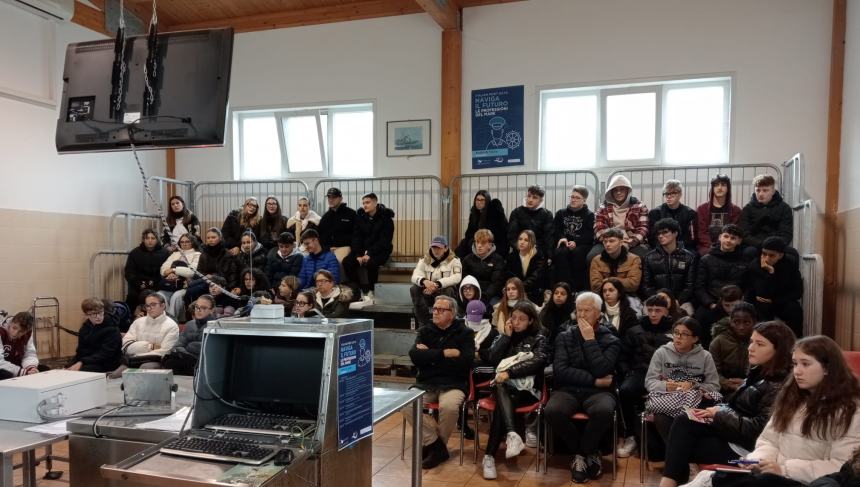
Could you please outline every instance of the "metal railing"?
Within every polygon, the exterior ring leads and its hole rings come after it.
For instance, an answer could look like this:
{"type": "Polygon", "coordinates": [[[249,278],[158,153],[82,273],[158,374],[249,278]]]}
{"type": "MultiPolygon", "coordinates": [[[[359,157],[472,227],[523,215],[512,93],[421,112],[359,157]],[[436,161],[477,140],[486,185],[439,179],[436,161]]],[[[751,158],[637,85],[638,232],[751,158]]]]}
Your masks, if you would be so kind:
{"type": "Polygon", "coordinates": [[[256,197],[260,204],[260,211],[264,211],[264,202],[267,196],[272,195],[278,198],[284,214],[288,216],[294,211],[296,199],[301,196],[310,197],[308,186],[304,181],[292,179],[284,180],[255,180],[233,181],[206,181],[195,184],[193,188],[194,202],[192,211],[196,214],[201,223],[203,229],[214,226],[220,228],[224,220],[231,210],[240,208],[248,197],[256,197]]]}
{"type": "Polygon", "coordinates": [[[797,153],[789,159],[782,163],[784,176],[784,184],[781,192],[784,200],[792,207],[802,204],[808,197],[805,191],[805,160],[801,153],[797,153]]]}
{"type": "MultiPolygon", "coordinates": [[[[185,202],[189,210],[194,211],[194,181],[181,180],[157,176],[148,177],[148,182],[154,196],[162,207],[166,215],[170,211],[167,206],[170,196],[175,195],[181,196],[185,202]]],[[[156,213],[156,208],[144,192],[144,207],[148,213],[156,213]]]]}
{"type": "MultiPolygon", "coordinates": [[[[662,194],[663,183],[670,179],[680,180],[684,187],[683,203],[694,209],[701,203],[708,201],[711,179],[718,174],[726,174],[731,178],[732,203],[740,207],[745,205],[753,192],[752,180],[758,174],[771,174],[776,180],[776,186],[779,191],[783,186],[783,179],[779,166],[772,164],[737,164],[735,165],[701,166],[664,166],[623,168],[612,172],[607,179],[606,184],[616,175],[621,174],[629,179],[633,188],[633,195],[645,203],[649,209],[661,205],[664,201],[662,194]]],[[[602,194],[607,186],[603,186],[602,194]]]]}
{"type": "Polygon", "coordinates": [[[124,269],[128,255],[128,251],[114,250],[99,250],[91,256],[89,264],[89,295],[101,297],[113,301],[126,299],[127,285],[124,275],[124,269]]]}
{"type": "Polygon", "coordinates": [[[819,212],[813,200],[808,199],[793,207],[793,229],[792,246],[796,248],[801,255],[808,254],[814,254],[818,248],[818,236],[816,231],[819,218],[819,212]]]}
{"type": "Polygon", "coordinates": [[[806,254],[801,256],[801,264],[800,269],[804,284],[804,290],[801,302],[803,310],[803,325],[804,336],[808,336],[817,335],[822,333],[822,324],[824,273],[824,265],[822,256],[818,254],[806,254]]]}
{"type": "Polygon", "coordinates": [[[117,211],[112,214],[109,221],[109,249],[130,249],[140,244],[140,236],[143,231],[148,228],[153,229],[160,237],[162,230],[162,223],[160,218],[155,214],[124,211],[117,211]],[[124,225],[120,227],[120,221],[124,221],[124,225]]]}
{"type": "Polygon", "coordinates": [[[373,191],[379,197],[379,202],[395,212],[395,230],[393,242],[394,248],[391,259],[395,263],[414,262],[426,253],[433,235],[448,234],[447,191],[442,187],[440,179],[434,176],[405,176],[403,177],[344,179],[332,178],[319,180],[314,187],[313,193],[316,211],[321,215],[328,209],[325,194],[330,187],[337,187],[343,193],[343,200],[356,209],[361,207],[361,196],[373,191]]]}

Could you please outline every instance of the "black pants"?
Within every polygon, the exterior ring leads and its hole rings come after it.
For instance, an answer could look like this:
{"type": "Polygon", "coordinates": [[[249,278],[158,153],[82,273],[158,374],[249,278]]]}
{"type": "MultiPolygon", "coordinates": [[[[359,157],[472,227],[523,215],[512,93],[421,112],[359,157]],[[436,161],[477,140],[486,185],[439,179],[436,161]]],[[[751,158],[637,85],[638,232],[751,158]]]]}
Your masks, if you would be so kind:
{"type": "Polygon", "coordinates": [[[557,282],[565,282],[569,284],[575,292],[589,290],[588,268],[586,266],[586,258],[592,246],[578,246],[573,249],[569,249],[565,246],[555,248],[553,257],[552,274],[552,282],[548,283],[550,290],[557,282]]]}
{"type": "MultiPolygon", "coordinates": [[[[457,295],[457,290],[453,287],[449,287],[443,288],[430,295],[424,294],[422,286],[413,285],[410,289],[410,293],[413,305],[415,315],[418,326],[422,326],[431,323],[431,315],[430,308],[438,296],[445,295],[456,299],[457,295]]],[[[465,313],[465,309],[459,309],[460,313],[465,313]]]]}
{"type": "Polygon", "coordinates": [[[360,265],[357,261],[357,255],[351,253],[343,260],[342,264],[348,281],[357,285],[361,292],[366,293],[373,290],[374,286],[379,281],[379,268],[385,261],[380,262],[373,257],[368,260],[366,264],[360,265]]]}
{"type": "Polygon", "coordinates": [[[785,322],[792,330],[798,338],[803,337],[803,311],[801,305],[798,301],[786,301],[775,303],[763,303],[756,300],[754,303],[760,321],[779,319],[785,322]]]}
{"type": "Polygon", "coordinates": [[[672,421],[668,437],[663,475],[674,480],[679,484],[686,484],[689,479],[689,463],[724,463],[739,456],[729,446],[728,442],[720,438],[714,428],[710,425],[689,420],[686,416],[678,416],[672,421]]]}
{"type": "Polygon", "coordinates": [[[199,358],[189,353],[176,350],[173,350],[165,356],[162,361],[162,365],[164,368],[173,370],[174,374],[179,375],[184,375],[193,376],[193,374],[199,358]]]}
{"type": "Polygon", "coordinates": [[[502,440],[506,437],[507,433],[516,431],[516,426],[515,409],[518,407],[533,404],[539,400],[529,392],[525,391],[521,391],[511,387],[505,383],[495,385],[496,405],[491,424],[486,451],[487,455],[494,456],[497,452],[502,440]]]}
{"type": "Polygon", "coordinates": [[[581,455],[591,455],[600,453],[599,444],[611,428],[613,413],[616,407],[615,399],[610,392],[584,393],[573,394],[563,391],[554,391],[545,408],[546,421],[552,429],[554,438],[561,438],[570,452],[581,455]],[[589,417],[581,434],[571,417],[576,412],[585,412],[589,417]]]}
{"type": "Polygon", "coordinates": [[[619,385],[619,390],[624,430],[623,436],[636,436],[637,411],[641,410],[644,405],[643,394],[646,392],[644,384],[645,371],[631,371],[619,385]]]}

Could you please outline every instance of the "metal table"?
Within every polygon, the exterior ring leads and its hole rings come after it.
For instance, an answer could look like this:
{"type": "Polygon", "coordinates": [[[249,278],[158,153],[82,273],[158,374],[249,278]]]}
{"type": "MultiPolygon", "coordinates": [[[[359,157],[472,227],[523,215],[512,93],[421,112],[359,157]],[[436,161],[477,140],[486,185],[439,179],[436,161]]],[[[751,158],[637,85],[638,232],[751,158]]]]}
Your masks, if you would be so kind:
{"type": "Polygon", "coordinates": [[[422,480],[421,454],[422,444],[421,426],[422,422],[422,397],[425,391],[418,389],[403,390],[374,387],[373,395],[374,401],[373,421],[374,425],[411,403],[413,407],[412,436],[412,452],[411,483],[412,487],[420,487],[422,480]]]}
{"type": "Polygon", "coordinates": [[[36,465],[35,448],[46,447],[66,439],[68,434],[52,435],[25,431],[23,430],[35,424],[9,421],[0,421],[0,487],[13,487],[13,470],[14,466],[13,455],[22,452],[23,480],[24,487],[36,487],[36,465]]]}

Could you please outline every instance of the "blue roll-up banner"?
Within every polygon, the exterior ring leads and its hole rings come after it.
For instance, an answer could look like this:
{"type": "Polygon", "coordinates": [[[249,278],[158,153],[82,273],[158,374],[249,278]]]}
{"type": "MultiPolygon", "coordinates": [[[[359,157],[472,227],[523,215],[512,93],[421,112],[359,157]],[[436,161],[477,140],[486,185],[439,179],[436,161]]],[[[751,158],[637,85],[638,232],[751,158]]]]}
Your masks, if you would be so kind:
{"type": "Polygon", "coordinates": [[[372,422],[373,412],[373,357],[372,346],[373,340],[371,330],[339,336],[338,342],[337,392],[338,402],[338,450],[343,449],[365,437],[371,436],[373,432],[372,422]]]}
{"type": "Polygon", "coordinates": [[[524,124],[523,113],[524,85],[478,90],[473,90],[471,99],[472,123],[472,169],[480,169],[524,165],[523,132],[524,124]]]}

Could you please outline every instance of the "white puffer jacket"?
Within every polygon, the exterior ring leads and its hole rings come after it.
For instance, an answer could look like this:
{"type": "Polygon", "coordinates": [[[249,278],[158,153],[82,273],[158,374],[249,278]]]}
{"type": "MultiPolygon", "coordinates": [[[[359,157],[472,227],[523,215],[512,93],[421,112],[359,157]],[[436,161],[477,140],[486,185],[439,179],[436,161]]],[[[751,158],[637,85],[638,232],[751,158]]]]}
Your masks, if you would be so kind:
{"type": "Polygon", "coordinates": [[[462,278],[462,265],[460,259],[451,251],[448,256],[440,263],[438,267],[432,267],[432,256],[428,254],[418,261],[412,275],[411,282],[420,287],[422,280],[427,279],[432,281],[441,283],[442,288],[457,286],[460,282],[462,278]]]}
{"type": "Polygon", "coordinates": [[[194,250],[177,250],[170,254],[160,268],[161,275],[166,276],[172,268],[172,264],[177,261],[183,261],[191,268],[196,270],[201,252],[194,250]]]}
{"type": "Polygon", "coordinates": [[[174,320],[163,313],[159,317],[153,318],[146,316],[136,319],[131,325],[122,342],[122,350],[128,356],[155,354],[163,356],[171,350],[179,338],[179,328],[174,320]],[[154,344],[154,349],[150,350],[150,344],[154,344]]]}

